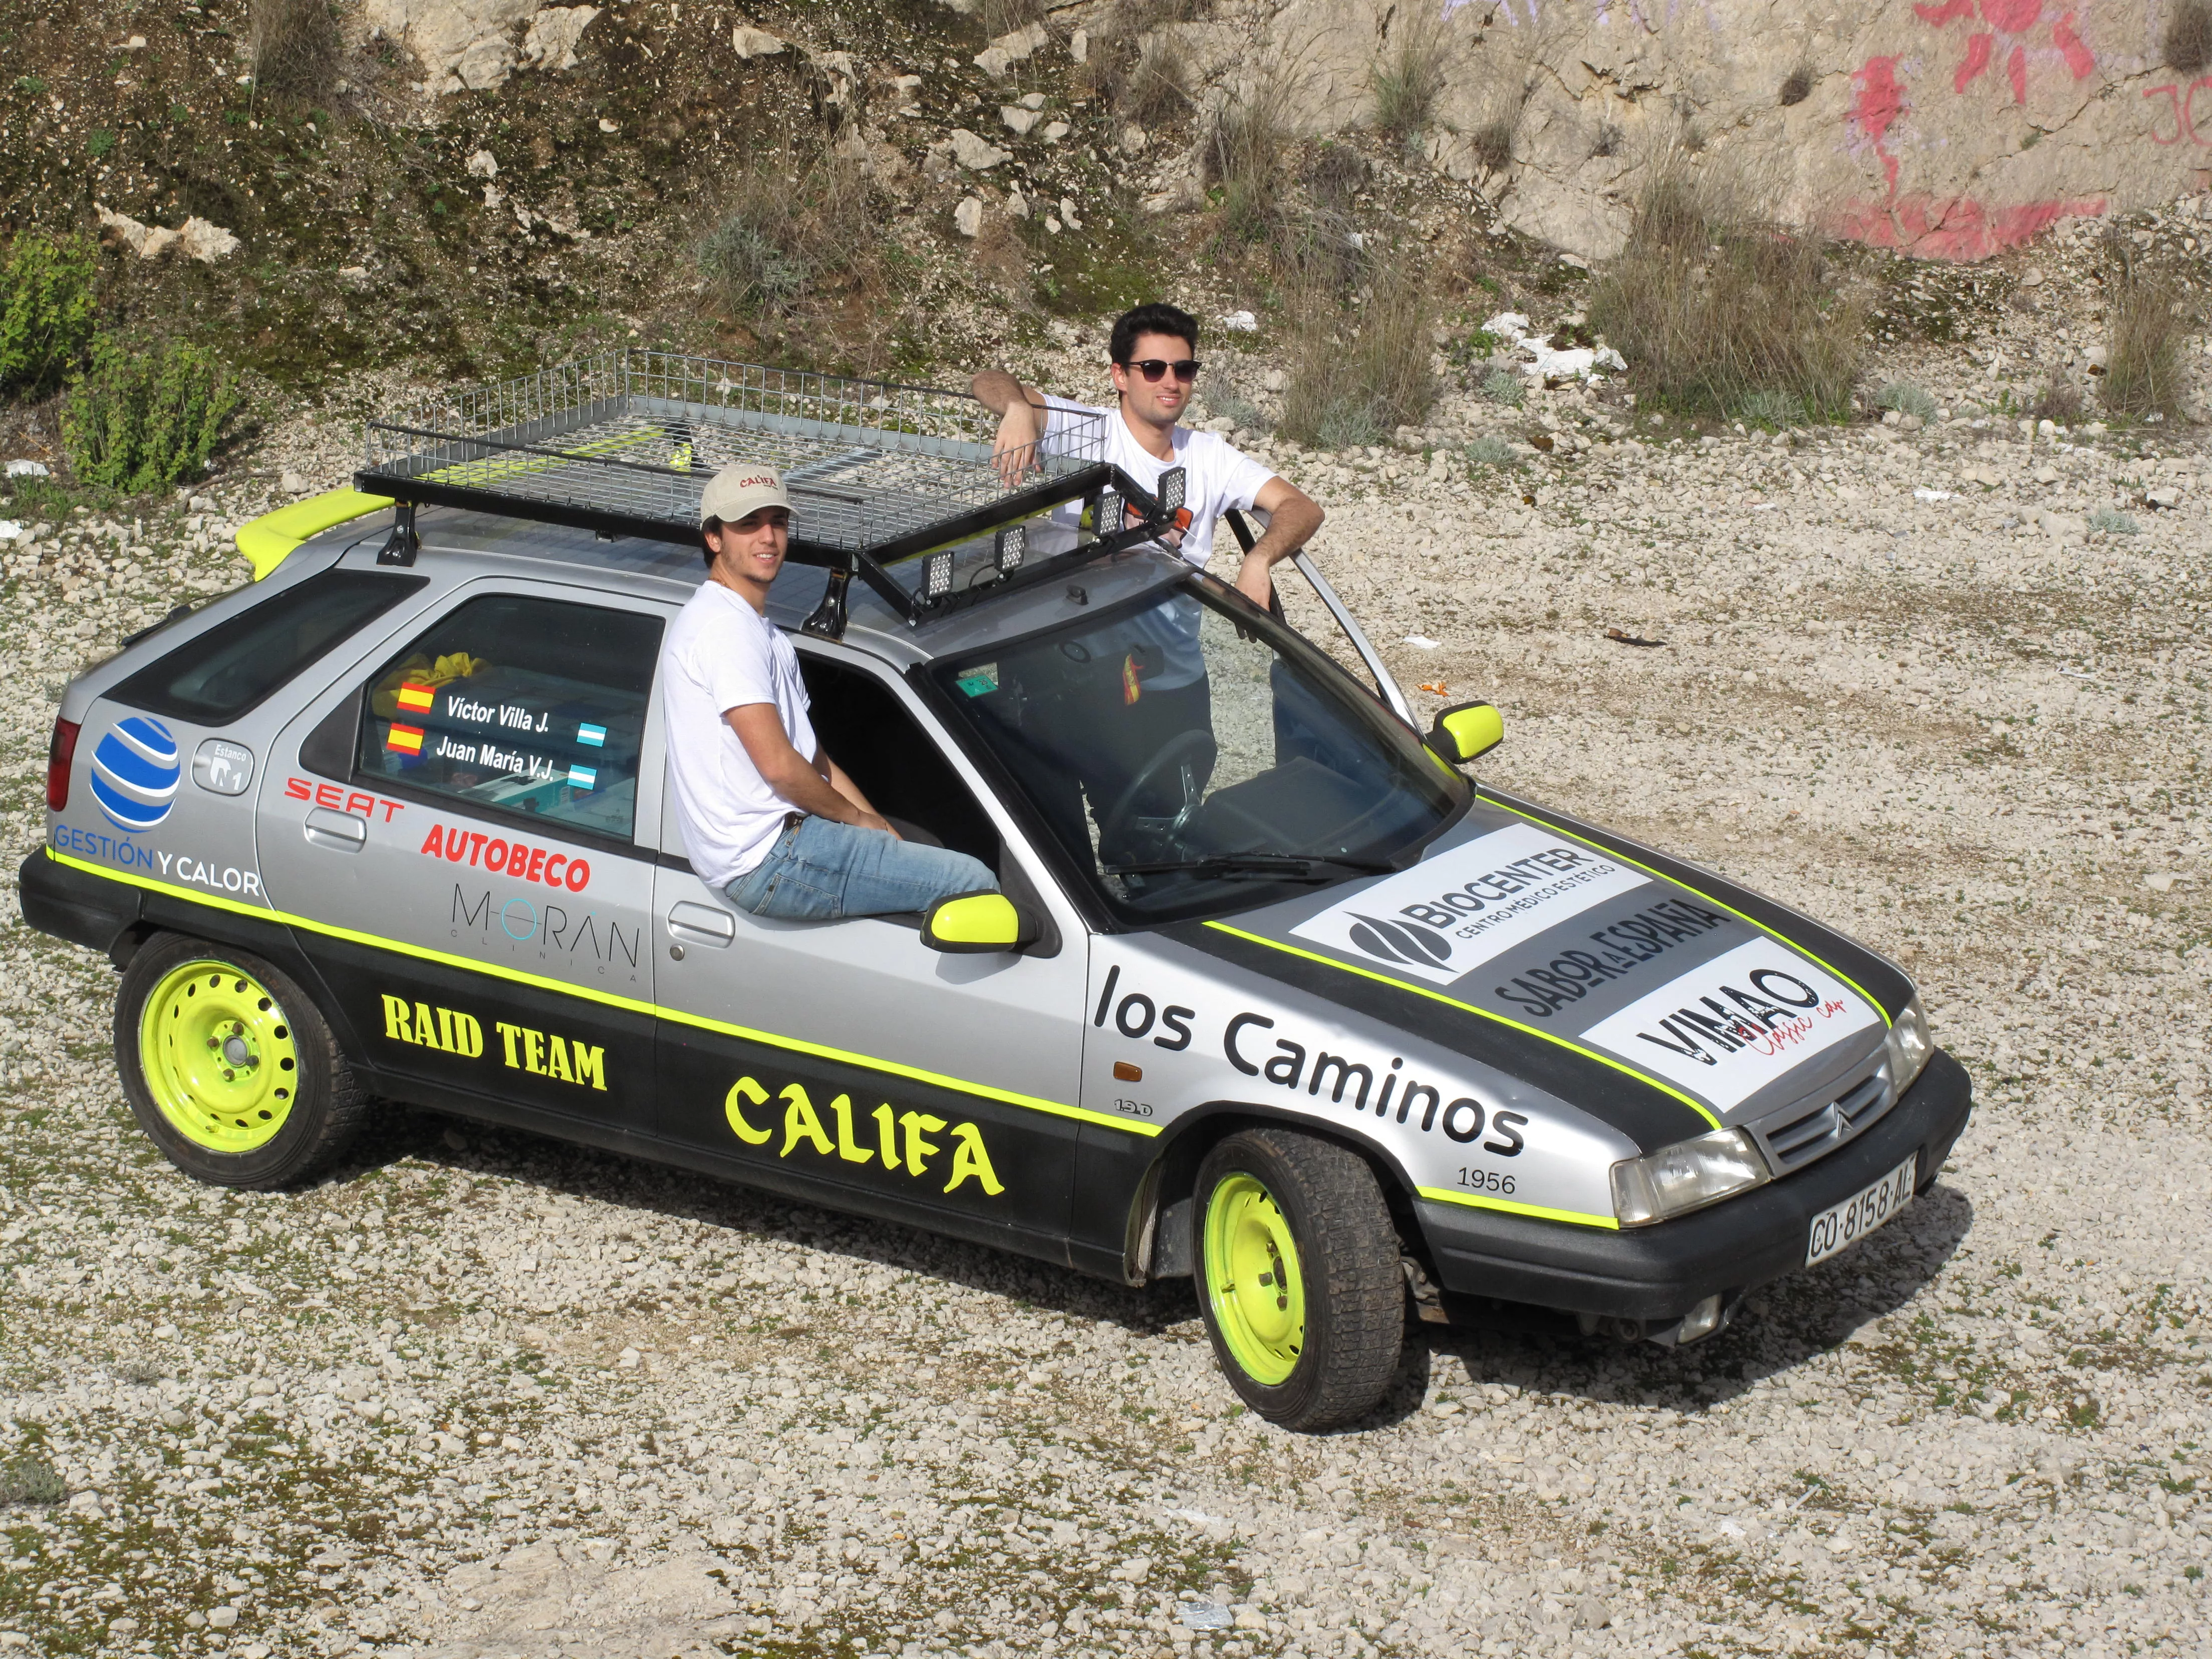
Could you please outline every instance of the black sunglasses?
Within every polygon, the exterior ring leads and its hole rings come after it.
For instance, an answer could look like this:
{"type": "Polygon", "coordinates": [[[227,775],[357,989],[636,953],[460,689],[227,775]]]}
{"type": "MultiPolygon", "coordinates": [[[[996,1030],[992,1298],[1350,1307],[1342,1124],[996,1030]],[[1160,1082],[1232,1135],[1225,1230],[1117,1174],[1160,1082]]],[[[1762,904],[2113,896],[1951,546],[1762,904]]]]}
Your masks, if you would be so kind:
{"type": "Polygon", "coordinates": [[[1202,365],[1195,358],[1172,362],[1158,359],[1127,361],[1120,365],[1125,368],[1140,371],[1146,381],[1157,383],[1171,370],[1179,383],[1188,384],[1194,380],[1202,365]]]}

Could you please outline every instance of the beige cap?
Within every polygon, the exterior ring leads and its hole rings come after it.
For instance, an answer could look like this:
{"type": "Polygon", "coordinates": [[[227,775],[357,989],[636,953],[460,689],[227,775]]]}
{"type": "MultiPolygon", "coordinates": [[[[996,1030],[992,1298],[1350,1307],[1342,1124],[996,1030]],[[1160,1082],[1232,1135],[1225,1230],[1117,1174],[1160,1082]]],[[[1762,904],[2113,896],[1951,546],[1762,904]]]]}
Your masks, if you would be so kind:
{"type": "Polygon", "coordinates": [[[701,496],[700,514],[702,525],[711,518],[731,525],[766,507],[780,507],[788,511],[791,503],[780,477],[773,468],[764,464],[739,462],[725,466],[708,481],[701,496]]]}

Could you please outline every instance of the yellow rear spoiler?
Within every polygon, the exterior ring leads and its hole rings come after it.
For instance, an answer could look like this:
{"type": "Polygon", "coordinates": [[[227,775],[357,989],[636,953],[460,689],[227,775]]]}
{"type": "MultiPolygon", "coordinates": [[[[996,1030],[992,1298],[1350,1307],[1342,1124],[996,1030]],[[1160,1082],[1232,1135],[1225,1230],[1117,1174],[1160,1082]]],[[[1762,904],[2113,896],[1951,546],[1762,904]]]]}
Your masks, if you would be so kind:
{"type": "Polygon", "coordinates": [[[343,488],[307,498],[263,515],[240,526],[234,540],[240,553],[252,563],[256,581],[266,577],[300,544],[326,529],[393,505],[392,499],[343,488]]]}

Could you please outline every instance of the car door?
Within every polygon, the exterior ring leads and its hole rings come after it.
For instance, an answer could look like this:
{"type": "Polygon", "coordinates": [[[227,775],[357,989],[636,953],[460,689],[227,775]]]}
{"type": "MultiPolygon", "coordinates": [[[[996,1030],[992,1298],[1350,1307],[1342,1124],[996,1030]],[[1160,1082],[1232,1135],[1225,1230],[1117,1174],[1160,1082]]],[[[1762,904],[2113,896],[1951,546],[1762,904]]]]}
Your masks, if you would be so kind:
{"type": "Polygon", "coordinates": [[[663,848],[654,904],[662,1018],[659,1043],[661,1132],[703,1165],[796,1194],[1063,1261],[1075,1147],[1088,937],[1074,912],[907,688],[857,654],[807,643],[800,647],[814,723],[824,747],[902,831],[978,855],[1048,921],[1049,938],[1023,954],[944,955],[922,945],[916,919],[859,918],[818,924],[763,921],[739,912],[684,862],[672,790],[664,789],[663,848]]]}
{"type": "Polygon", "coordinates": [[[387,637],[296,718],[277,744],[258,800],[258,833],[272,902],[304,921],[309,951],[372,1063],[400,1092],[493,1118],[533,1122],[611,1145],[650,1130],[653,1085],[652,860],[634,839],[640,812],[657,823],[659,763],[651,693],[665,611],[595,591],[494,580],[457,588],[430,618],[387,637]]]}

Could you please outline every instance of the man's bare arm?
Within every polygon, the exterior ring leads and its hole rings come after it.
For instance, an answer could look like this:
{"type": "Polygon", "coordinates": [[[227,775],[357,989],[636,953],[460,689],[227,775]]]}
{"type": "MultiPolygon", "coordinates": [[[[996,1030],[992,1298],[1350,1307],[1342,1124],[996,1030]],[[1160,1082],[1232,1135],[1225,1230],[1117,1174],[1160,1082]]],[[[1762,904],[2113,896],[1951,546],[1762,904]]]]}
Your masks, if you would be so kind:
{"type": "Polygon", "coordinates": [[[1269,605],[1272,567],[1296,552],[1318,531],[1326,516],[1319,504],[1279,476],[1262,487],[1255,498],[1255,507],[1269,514],[1269,527],[1243,559],[1234,586],[1263,609],[1269,605]]]}
{"type": "Polygon", "coordinates": [[[776,795],[799,811],[841,823],[890,832],[891,827],[880,816],[842,792],[833,779],[841,775],[824,753],[821,757],[827,772],[804,757],[790,744],[774,704],[746,704],[725,711],[724,718],[741,740],[750,760],[776,795]]]}
{"type": "Polygon", "coordinates": [[[1042,392],[1024,385],[1004,369],[992,368],[978,373],[970,382],[973,394],[1001,418],[994,445],[994,462],[1004,483],[1012,487],[1030,471],[1042,470],[1037,450],[1043,437],[1048,413],[1042,392]]]}

